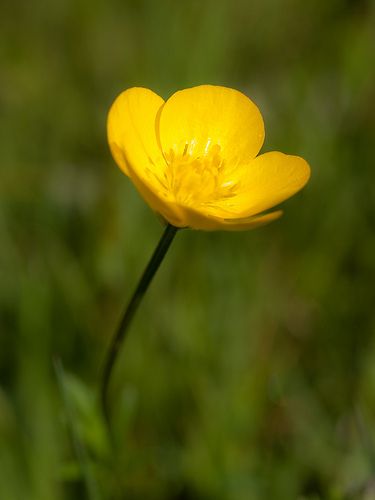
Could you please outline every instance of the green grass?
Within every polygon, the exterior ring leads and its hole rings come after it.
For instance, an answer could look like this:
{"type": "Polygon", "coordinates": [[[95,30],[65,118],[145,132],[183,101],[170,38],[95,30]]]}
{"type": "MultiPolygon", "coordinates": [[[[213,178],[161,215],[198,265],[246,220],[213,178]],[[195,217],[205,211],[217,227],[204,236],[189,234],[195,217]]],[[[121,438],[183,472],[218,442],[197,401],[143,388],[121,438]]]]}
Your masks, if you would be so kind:
{"type": "Polygon", "coordinates": [[[177,500],[322,499],[370,498],[374,472],[375,382],[375,292],[374,177],[373,170],[375,69],[373,63],[375,6],[373,1],[298,2],[294,0],[238,1],[58,1],[6,2],[2,8],[0,124],[1,177],[0,188],[0,500],[68,500],[81,499],[177,500]],[[284,205],[285,217],[269,226],[247,233],[210,233],[187,231],[179,233],[134,322],[115,371],[112,389],[114,448],[113,455],[95,402],[105,350],[121,313],[161,233],[161,225],[111,159],[106,142],[105,119],[112,100],[123,89],[135,85],[149,87],[167,97],[177,89],[202,83],[215,83],[241,89],[259,104],[266,122],[266,150],[274,149],[304,156],[312,166],[312,179],[305,190],[284,205]],[[64,383],[58,382],[52,360],[60,359],[64,383]],[[89,496],[87,470],[96,493],[89,496]]]}

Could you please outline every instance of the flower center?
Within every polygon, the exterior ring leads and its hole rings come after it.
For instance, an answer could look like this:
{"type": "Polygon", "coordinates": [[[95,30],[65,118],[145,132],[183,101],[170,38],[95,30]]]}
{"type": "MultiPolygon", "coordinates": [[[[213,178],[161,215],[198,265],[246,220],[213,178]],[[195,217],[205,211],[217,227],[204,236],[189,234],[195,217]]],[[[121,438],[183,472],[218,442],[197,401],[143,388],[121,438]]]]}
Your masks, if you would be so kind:
{"type": "Polygon", "coordinates": [[[228,179],[227,174],[224,178],[224,166],[225,162],[221,155],[221,148],[219,144],[208,145],[203,155],[195,156],[189,153],[189,144],[187,143],[182,154],[178,154],[172,148],[165,156],[168,166],[166,175],[167,179],[168,188],[174,195],[177,201],[188,205],[209,204],[216,200],[233,196],[237,185],[237,181],[228,179]]]}

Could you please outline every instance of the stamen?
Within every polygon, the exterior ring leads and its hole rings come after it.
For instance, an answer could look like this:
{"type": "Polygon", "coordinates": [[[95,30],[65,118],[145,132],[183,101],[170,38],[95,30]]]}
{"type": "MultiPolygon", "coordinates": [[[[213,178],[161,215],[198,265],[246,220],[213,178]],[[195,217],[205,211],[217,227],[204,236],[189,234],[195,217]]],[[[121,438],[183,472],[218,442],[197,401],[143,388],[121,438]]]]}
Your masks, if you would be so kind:
{"type": "Polygon", "coordinates": [[[211,139],[209,139],[202,154],[194,157],[191,153],[194,140],[185,143],[182,153],[178,154],[175,150],[171,149],[165,156],[169,166],[167,170],[168,183],[175,196],[177,201],[187,204],[199,204],[207,202],[208,199],[214,204],[216,200],[223,199],[227,199],[235,195],[236,187],[236,180],[228,180],[227,176],[223,177],[223,167],[225,162],[221,155],[221,146],[218,144],[211,144],[211,139]]]}

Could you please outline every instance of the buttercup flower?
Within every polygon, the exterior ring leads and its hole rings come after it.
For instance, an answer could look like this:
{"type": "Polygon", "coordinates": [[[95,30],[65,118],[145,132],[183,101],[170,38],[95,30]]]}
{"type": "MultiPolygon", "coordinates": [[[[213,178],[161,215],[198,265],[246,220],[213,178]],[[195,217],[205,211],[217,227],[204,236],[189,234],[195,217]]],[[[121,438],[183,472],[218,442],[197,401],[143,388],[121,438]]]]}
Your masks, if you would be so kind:
{"type": "Polygon", "coordinates": [[[257,156],[264,141],[264,124],[259,109],[248,97],[236,90],[219,86],[204,85],[176,92],[166,101],[150,90],[143,88],[131,88],[120,94],[111,107],[108,118],[108,140],[112,154],[117,164],[132,181],[146,202],[167,221],[174,226],[208,230],[220,229],[231,230],[250,229],[281,217],[282,211],[278,210],[267,214],[262,213],[290,197],[306,184],[310,175],[309,165],[302,157],[288,155],[278,152],[268,152],[257,156]]]}

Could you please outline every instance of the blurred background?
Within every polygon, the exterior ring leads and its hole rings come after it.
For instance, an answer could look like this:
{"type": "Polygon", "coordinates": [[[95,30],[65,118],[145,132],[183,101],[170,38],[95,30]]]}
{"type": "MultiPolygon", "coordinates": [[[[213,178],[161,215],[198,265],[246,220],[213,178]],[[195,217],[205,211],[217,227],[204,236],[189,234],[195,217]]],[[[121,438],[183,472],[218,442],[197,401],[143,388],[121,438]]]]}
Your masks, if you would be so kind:
{"type": "Polygon", "coordinates": [[[265,0],[261,2],[216,0],[67,0],[3,1],[1,5],[0,152],[0,500],[134,500],[375,499],[375,221],[374,202],[375,2],[370,0],[265,0]],[[265,151],[273,149],[305,157],[312,166],[312,180],[300,194],[284,204],[284,218],[266,227],[245,233],[183,231],[178,234],[136,317],[115,370],[111,392],[114,453],[97,409],[97,394],[104,354],[124,307],[162,231],[162,226],[112,160],[106,141],[106,114],[116,94],[133,85],[151,88],[166,98],[178,89],[203,83],[219,84],[236,88],[250,96],[262,110],[266,126],[265,151]]]}

